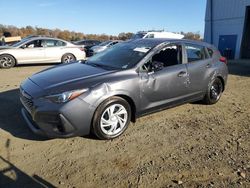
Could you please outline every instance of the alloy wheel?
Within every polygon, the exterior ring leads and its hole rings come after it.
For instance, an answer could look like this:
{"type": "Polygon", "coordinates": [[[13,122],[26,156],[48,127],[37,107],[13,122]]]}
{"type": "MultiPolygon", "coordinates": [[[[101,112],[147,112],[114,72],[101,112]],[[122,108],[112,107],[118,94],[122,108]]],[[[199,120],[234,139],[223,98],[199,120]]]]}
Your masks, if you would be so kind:
{"type": "Polygon", "coordinates": [[[76,59],[71,55],[66,55],[63,59],[64,64],[65,63],[69,63],[74,61],[76,59]]]}
{"type": "Polygon", "coordinates": [[[0,63],[2,66],[2,68],[8,68],[13,66],[13,59],[9,57],[5,56],[1,56],[3,57],[0,57],[0,63]]]}

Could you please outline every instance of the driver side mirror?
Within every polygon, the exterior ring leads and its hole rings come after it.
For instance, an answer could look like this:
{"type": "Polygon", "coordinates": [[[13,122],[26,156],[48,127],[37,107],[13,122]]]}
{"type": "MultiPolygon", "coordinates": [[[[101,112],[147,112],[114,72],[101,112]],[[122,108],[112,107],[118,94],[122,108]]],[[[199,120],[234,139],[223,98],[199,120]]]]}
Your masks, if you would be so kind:
{"type": "Polygon", "coordinates": [[[164,68],[164,64],[161,62],[157,61],[153,61],[151,65],[151,69],[150,72],[156,72],[162,70],[164,68]]]}

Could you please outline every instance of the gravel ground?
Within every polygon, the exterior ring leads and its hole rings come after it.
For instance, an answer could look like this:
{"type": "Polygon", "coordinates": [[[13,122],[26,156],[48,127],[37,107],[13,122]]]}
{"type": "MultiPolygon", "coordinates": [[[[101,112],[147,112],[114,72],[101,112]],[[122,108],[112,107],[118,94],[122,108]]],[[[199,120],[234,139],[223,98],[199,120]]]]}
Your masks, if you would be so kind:
{"type": "Polygon", "coordinates": [[[5,70],[0,70],[0,187],[124,187],[250,187],[250,62],[243,61],[229,63],[230,73],[226,89],[220,101],[216,105],[210,106],[199,104],[187,104],[138,119],[135,125],[131,123],[124,135],[112,141],[100,141],[93,137],[78,137],[67,139],[47,139],[34,135],[27,127],[20,114],[20,103],[18,97],[18,87],[22,80],[34,73],[52,65],[40,66],[23,66],[5,70]]]}

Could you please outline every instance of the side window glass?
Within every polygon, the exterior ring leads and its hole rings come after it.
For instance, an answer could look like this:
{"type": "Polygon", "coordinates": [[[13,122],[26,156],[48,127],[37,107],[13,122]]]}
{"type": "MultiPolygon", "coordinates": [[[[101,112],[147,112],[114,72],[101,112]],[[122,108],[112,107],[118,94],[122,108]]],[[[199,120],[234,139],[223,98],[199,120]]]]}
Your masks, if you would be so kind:
{"type": "Polygon", "coordinates": [[[42,41],[40,40],[34,40],[30,42],[29,42],[24,45],[23,44],[23,48],[39,48],[44,47],[42,45],[42,41]]]}
{"type": "Polygon", "coordinates": [[[46,47],[52,47],[65,46],[65,43],[63,41],[55,40],[46,40],[46,47]]]}
{"type": "Polygon", "coordinates": [[[146,71],[151,72],[155,65],[159,67],[167,67],[175,65],[182,64],[182,49],[181,45],[174,44],[170,44],[159,51],[159,52],[152,56],[151,60],[143,65],[141,69],[142,71],[146,71]]]}
{"type": "Polygon", "coordinates": [[[57,42],[56,40],[56,46],[66,46],[66,43],[62,41],[58,40],[57,42]]]}
{"type": "Polygon", "coordinates": [[[164,66],[165,67],[166,67],[179,64],[181,61],[179,56],[181,55],[181,47],[179,45],[173,44],[171,44],[163,48],[160,52],[156,54],[152,57],[152,61],[162,62],[164,66]]]}
{"type": "Polygon", "coordinates": [[[185,47],[187,54],[188,63],[202,60],[206,59],[207,57],[205,49],[206,48],[201,46],[195,45],[193,45],[187,44],[185,47]]]}
{"type": "Polygon", "coordinates": [[[56,46],[56,41],[54,40],[46,40],[46,47],[52,47],[56,46]]]}

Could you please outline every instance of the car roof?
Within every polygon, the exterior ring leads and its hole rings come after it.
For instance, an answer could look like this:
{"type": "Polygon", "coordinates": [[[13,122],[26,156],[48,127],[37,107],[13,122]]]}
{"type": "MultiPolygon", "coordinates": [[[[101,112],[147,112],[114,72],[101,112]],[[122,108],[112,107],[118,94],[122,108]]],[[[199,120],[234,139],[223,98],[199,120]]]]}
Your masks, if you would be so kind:
{"type": "Polygon", "coordinates": [[[65,42],[69,42],[62,39],[50,37],[37,36],[33,36],[35,37],[31,37],[27,39],[34,40],[44,39],[53,40],[60,40],[65,42]]]}
{"type": "Polygon", "coordinates": [[[84,42],[87,41],[85,42],[92,41],[96,41],[101,42],[99,40],[91,39],[81,39],[83,40],[75,41],[76,42],[84,42]]]}
{"type": "Polygon", "coordinates": [[[147,38],[143,39],[140,39],[130,40],[126,42],[133,43],[138,45],[142,45],[144,44],[148,46],[155,47],[161,44],[166,43],[190,43],[195,45],[199,45],[211,48],[215,49],[214,48],[214,46],[210,44],[200,41],[191,40],[185,39],[174,39],[158,38],[147,38]]]}

